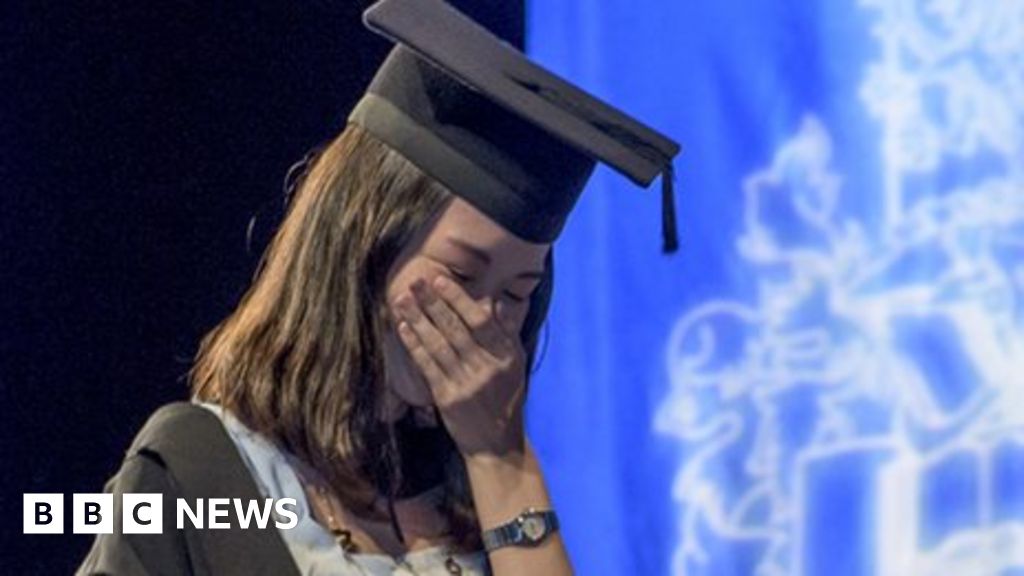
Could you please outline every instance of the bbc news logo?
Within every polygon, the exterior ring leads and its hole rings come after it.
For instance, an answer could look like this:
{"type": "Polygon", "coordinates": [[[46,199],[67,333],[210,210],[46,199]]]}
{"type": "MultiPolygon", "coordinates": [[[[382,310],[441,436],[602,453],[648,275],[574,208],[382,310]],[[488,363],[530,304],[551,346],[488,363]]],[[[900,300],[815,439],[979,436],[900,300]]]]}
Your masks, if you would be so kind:
{"type": "MultiPolygon", "coordinates": [[[[292,529],[298,524],[297,501],[291,498],[254,500],[244,500],[237,498],[223,498],[197,499],[192,505],[185,498],[177,498],[175,507],[176,529],[184,529],[187,524],[196,529],[227,529],[232,527],[229,520],[233,512],[239,528],[247,529],[251,527],[265,529],[273,518],[273,525],[280,529],[292,529]]],[[[124,493],[122,497],[121,532],[125,534],[159,534],[163,532],[164,496],[158,493],[124,493]]],[[[72,532],[76,534],[112,534],[114,530],[114,494],[73,494],[72,517],[72,532]]],[[[64,495],[59,493],[23,494],[24,515],[23,534],[63,534],[65,526],[64,509],[64,495]]]]}

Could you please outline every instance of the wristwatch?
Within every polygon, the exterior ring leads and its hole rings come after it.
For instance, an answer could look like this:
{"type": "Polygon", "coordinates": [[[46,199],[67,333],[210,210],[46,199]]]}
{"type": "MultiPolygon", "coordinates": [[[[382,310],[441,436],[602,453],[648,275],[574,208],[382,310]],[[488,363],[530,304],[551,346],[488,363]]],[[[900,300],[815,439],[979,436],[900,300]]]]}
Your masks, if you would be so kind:
{"type": "Polygon", "coordinates": [[[538,545],[559,527],[557,517],[554,510],[542,510],[534,508],[526,508],[522,513],[509,522],[483,532],[482,537],[485,551],[489,552],[500,547],[512,545],[532,547],[538,545]]]}

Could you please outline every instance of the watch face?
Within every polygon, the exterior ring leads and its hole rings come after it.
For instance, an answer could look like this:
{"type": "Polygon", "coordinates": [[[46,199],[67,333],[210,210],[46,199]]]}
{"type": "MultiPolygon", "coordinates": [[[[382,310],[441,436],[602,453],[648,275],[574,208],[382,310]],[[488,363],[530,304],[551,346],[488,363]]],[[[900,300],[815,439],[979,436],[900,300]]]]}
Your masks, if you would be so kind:
{"type": "Polygon", "coordinates": [[[524,518],[521,526],[523,534],[531,541],[537,541],[543,536],[546,530],[546,524],[543,518],[536,516],[528,516],[524,518]]]}

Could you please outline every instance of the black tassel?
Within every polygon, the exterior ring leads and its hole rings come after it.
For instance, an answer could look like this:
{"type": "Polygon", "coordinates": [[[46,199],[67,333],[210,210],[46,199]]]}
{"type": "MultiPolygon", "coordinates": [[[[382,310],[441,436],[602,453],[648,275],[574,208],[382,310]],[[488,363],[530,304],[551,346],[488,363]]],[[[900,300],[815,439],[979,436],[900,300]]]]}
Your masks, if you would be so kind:
{"type": "Polygon", "coordinates": [[[663,253],[667,254],[674,253],[678,248],[678,239],[674,201],[674,171],[671,161],[666,164],[661,176],[662,190],[662,209],[663,253]]]}

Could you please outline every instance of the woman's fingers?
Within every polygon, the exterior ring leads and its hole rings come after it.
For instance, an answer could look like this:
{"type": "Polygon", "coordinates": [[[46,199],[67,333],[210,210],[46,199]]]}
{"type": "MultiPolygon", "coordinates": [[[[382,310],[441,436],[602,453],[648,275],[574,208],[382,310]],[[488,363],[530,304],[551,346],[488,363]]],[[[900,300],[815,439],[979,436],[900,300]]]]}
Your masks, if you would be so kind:
{"type": "Polygon", "coordinates": [[[411,297],[403,296],[398,299],[396,306],[400,315],[410,327],[416,337],[417,341],[430,355],[444,374],[450,378],[455,378],[460,372],[459,364],[460,360],[457,353],[451,346],[448,341],[439,331],[411,297]]]}
{"type": "Polygon", "coordinates": [[[478,360],[477,355],[480,351],[478,343],[470,332],[464,318],[460,316],[438,292],[427,285],[421,278],[412,284],[412,289],[421,305],[424,312],[431,320],[440,333],[445,337],[463,360],[473,368],[477,368],[478,360]]]}
{"type": "Polygon", "coordinates": [[[432,387],[436,389],[443,389],[446,378],[446,374],[435,360],[431,354],[424,346],[415,332],[407,321],[403,320],[398,323],[397,330],[399,337],[405,346],[413,360],[417,364],[432,387]]]}
{"type": "MultiPolygon", "coordinates": [[[[412,294],[400,297],[395,304],[397,314],[406,321],[413,338],[403,338],[403,342],[420,347],[436,365],[436,371],[452,382],[468,382],[467,376],[488,373],[489,369],[499,368],[515,360],[515,342],[509,335],[507,313],[501,301],[493,308],[482,306],[475,301],[456,283],[446,278],[438,277],[432,287],[420,278],[411,285],[412,294]]],[[[417,364],[424,366],[426,362],[417,359],[417,364]]]]}
{"type": "Polygon", "coordinates": [[[510,343],[508,336],[496,320],[494,311],[478,304],[455,282],[443,276],[437,276],[434,281],[434,286],[437,291],[459,316],[469,330],[474,340],[494,356],[499,356],[506,352],[510,343]]]}
{"type": "Polygon", "coordinates": [[[440,414],[462,454],[505,453],[522,437],[522,409],[525,392],[524,358],[517,339],[510,337],[515,321],[506,313],[504,301],[493,308],[480,305],[453,282],[442,281],[433,290],[420,280],[411,294],[403,294],[394,302],[393,309],[398,322],[397,328],[400,339],[428,383],[440,414]],[[497,355],[480,343],[489,339],[499,349],[503,340],[511,342],[505,351],[497,355]]]}

